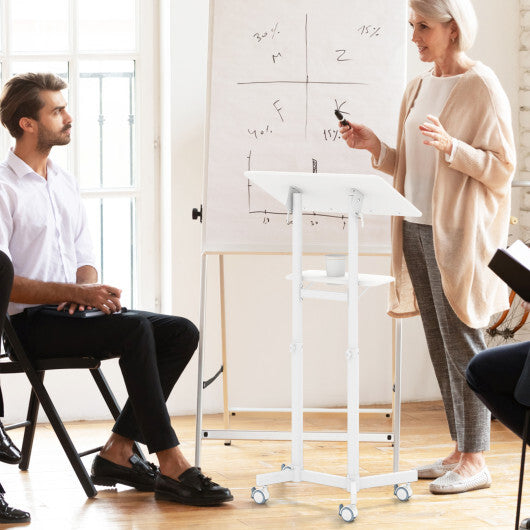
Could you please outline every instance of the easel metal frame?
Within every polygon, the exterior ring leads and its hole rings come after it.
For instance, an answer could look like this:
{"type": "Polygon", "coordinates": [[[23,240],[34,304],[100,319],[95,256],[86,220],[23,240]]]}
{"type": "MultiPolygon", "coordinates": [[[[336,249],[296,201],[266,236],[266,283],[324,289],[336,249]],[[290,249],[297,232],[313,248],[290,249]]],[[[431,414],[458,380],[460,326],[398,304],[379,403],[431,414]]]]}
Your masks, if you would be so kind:
{"type": "MultiPolygon", "coordinates": [[[[292,413],[292,408],[272,407],[273,408],[262,407],[251,408],[245,407],[231,407],[229,402],[228,379],[228,359],[226,337],[226,314],[224,280],[225,276],[224,255],[290,255],[292,252],[239,252],[233,251],[223,252],[203,251],[201,258],[201,277],[200,320],[199,324],[200,336],[198,351],[198,384],[195,459],[195,465],[200,466],[202,446],[202,440],[224,440],[226,445],[230,445],[232,440],[292,440],[291,431],[268,431],[231,429],[230,424],[231,415],[238,412],[275,413],[292,413]],[[218,255],[219,263],[219,289],[222,361],[220,369],[209,380],[204,380],[204,346],[203,339],[206,327],[207,267],[207,258],[218,255]],[[223,429],[204,429],[202,415],[202,391],[222,375],[223,393],[223,429]]],[[[391,408],[360,408],[359,412],[369,414],[384,414],[392,419],[392,430],[387,432],[360,433],[360,442],[394,443],[394,461],[393,466],[396,471],[399,467],[399,422],[400,411],[396,410],[396,403],[401,403],[401,350],[402,322],[398,319],[393,319],[392,328],[392,369],[393,381],[392,404],[391,408]]],[[[346,432],[305,432],[303,436],[305,441],[346,441],[346,432]]],[[[348,408],[311,408],[305,407],[303,413],[346,413],[348,408]]],[[[365,252],[358,255],[364,257],[390,257],[389,252],[365,252]]],[[[324,255],[319,252],[307,252],[305,256],[324,255]]]]}

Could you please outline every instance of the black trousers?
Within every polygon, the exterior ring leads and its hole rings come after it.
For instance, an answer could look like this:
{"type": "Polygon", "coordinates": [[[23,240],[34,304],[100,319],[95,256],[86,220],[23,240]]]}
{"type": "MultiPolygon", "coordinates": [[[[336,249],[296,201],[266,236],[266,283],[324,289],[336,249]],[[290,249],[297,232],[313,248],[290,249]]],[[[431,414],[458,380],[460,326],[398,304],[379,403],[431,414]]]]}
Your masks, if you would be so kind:
{"type": "MultiPolygon", "coordinates": [[[[12,264],[10,260],[4,252],[0,251],[0,337],[2,334],[3,328],[13,281],[14,273],[12,264]]],[[[4,417],[4,406],[2,394],[0,388],[0,417],[4,417]]]]}
{"type": "Polygon", "coordinates": [[[161,451],[178,445],[178,439],[171,425],[165,401],[191,358],[198,344],[199,333],[195,325],[185,318],[132,310],[122,313],[90,318],[73,318],[43,314],[30,309],[11,317],[14,327],[29,355],[40,358],[67,356],[91,356],[101,359],[118,357],[129,398],[113,428],[114,433],[146,444],[150,453],[161,451]]]}
{"type": "Polygon", "coordinates": [[[527,358],[530,352],[530,341],[499,346],[483,351],[473,358],[469,364],[466,373],[466,378],[469,385],[497,419],[504,424],[522,439],[526,407],[520,404],[514,397],[515,388],[521,376],[527,358]]]}

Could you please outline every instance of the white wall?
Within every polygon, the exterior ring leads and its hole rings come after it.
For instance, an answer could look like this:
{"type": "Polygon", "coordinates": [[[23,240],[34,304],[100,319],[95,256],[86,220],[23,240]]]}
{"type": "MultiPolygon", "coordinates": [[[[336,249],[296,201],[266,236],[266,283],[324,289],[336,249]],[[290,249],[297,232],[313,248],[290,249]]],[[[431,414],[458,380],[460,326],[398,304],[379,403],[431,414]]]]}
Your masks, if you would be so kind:
{"type": "MultiPolygon", "coordinates": [[[[171,172],[163,187],[163,223],[172,229],[163,231],[166,258],[163,278],[167,286],[162,295],[164,309],[198,321],[201,241],[201,225],[191,219],[191,208],[201,205],[203,164],[208,34],[208,1],[181,2],[161,0],[164,10],[162,29],[166,28],[165,38],[170,41],[169,57],[166,43],[164,49],[170,72],[164,72],[167,82],[162,111],[166,127],[161,140],[162,151],[171,155],[162,165],[171,172]]],[[[289,406],[289,353],[290,315],[289,284],[283,279],[290,267],[289,256],[247,256],[225,257],[225,281],[227,312],[228,371],[231,405],[236,406],[289,406]]],[[[309,301],[305,305],[305,399],[308,406],[341,405],[345,403],[344,351],[346,342],[344,306],[336,303],[309,301]]],[[[497,72],[517,114],[519,13],[517,0],[475,0],[480,26],[479,37],[471,55],[489,65],[497,72]]],[[[384,315],[386,296],[384,288],[370,290],[361,299],[361,399],[363,403],[383,403],[391,400],[391,320],[384,315]]],[[[438,399],[439,394],[430,363],[419,318],[404,320],[404,400],[438,399]]],[[[107,417],[107,413],[88,374],[60,375],[51,373],[48,378],[52,392],[65,419],[86,419],[107,417]]],[[[217,256],[208,257],[208,292],[206,346],[206,376],[213,374],[220,366],[219,293],[217,256]]],[[[191,414],[195,411],[196,381],[196,358],[186,371],[169,400],[170,414],[191,414]]],[[[28,387],[22,376],[5,376],[2,381],[6,405],[6,422],[23,417],[28,387]]],[[[222,411],[222,384],[220,379],[205,392],[205,411],[222,411]]],[[[388,257],[362,257],[360,270],[384,274],[389,270],[388,257]]],[[[122,402],[126,397],[117,364],[111,361],[104,363],[107,376],[122,402]]],[[[419,62],[415,48],[409,45],[408,79],[425,69],[425,65],[419,62]]],[[[307,257],[303,263],[306,268],[322,267],[322,257],[307,257]]]]}

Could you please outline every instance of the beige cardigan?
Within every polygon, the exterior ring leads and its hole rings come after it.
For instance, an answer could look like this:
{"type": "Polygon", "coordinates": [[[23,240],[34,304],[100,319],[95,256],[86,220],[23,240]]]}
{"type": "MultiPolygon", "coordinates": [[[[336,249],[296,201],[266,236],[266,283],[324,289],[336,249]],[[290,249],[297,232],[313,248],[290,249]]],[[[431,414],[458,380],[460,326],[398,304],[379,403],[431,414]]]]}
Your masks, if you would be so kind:
{"type": "MultiPolygon", "coordinates": [[[[491,315],[508,308],[508,294],[506,285],[486,266],[497,248],[506,246],[509,226],[511,183],[514,173],[516,159],[509,102],[496,76],[491,69],[478,61],[455,85],[439,117],[448,134],[460,141],[452,163],[446,162],[444,154],[440,152],[434,181],[432,203],[434,248],[441,275],[444,292],[457,316],[470,327],[479,328],[487,325],[491,315]]],[[[402,217],[392,217],[392,274],[396,280],[390,291],[388,314],[400,318],[417,315],[419,311],[402,251],[402,217]]],[[[424,78],[432,72],[426,72],[410,82],[403,97],[400,114],[396,149],[389,149],[378,167],[373,159],[374,167],[392,175],[395,188],[403,195],[406,170],[405,144],[403,126],[424,78]]]]}

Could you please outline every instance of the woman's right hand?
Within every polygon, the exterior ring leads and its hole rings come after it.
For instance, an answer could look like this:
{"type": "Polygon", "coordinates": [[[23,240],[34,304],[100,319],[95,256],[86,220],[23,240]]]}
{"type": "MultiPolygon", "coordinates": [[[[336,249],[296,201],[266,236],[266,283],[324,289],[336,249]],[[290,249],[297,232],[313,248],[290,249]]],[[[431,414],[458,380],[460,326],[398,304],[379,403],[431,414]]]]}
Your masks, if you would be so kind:
{"type": "Polygon", "coordinates": [[[357,124],[349,122],[347,126],[340,126],[340,132],[342,137],[350,148],[357,149],[367,149],[377,160],[379,157],[381,149],[381,143],[379,139],[371,129],[361,124],[357,124]]]}

